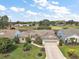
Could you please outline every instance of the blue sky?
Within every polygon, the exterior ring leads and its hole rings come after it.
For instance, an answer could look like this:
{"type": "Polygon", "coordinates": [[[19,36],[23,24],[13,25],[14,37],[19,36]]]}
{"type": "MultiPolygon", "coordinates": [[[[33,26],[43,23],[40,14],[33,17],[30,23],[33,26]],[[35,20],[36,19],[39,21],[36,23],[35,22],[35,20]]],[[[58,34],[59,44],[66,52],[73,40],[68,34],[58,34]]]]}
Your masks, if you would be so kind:
{"type": "Polygon", "coordinates": [[[0,13],[1,17],[3,15],[8,15],[12,21],[39,21],[44,19],[55,20],[72,20],[72,19],[76,21],[79,21],[79,0],[0,0],[0,13]]]}

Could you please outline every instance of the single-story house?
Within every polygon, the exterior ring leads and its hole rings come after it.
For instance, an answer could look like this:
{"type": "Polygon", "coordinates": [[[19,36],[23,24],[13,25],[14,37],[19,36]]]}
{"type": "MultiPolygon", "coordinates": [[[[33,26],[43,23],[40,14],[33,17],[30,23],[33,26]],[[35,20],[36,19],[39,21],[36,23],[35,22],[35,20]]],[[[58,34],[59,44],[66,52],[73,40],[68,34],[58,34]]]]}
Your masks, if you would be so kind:
{"type": "Polygon", "coordinates": [[[16,30],[8,30],[4,29],[6,30],[0,30],[0,37],[5,37],[13,39],[14,38],[17,36],[19,37],[19,42],[21,43],[25,43],[26,41],[26,37],[31,37],[31,40],[35,40],[38,36],[42,38],[40,39],[52,40],[53,39],[57,39],[57,38],[54,31],[52,30],[33,30],[21,31],[23,32],[16,30]]]}
{"type": "Polygon", "coordinates": [[[49,40],[53,40],[51,39],[55,40],[53,39],[57,40],[57,38],[54,31],[52,30],[26,30],[28,31],[23,31],[20,36],[20,40],[19,38],[20,42],[21,43],[25,43],[26,41],[26,37],[29,37],[27,36],[31,37],[31,40],[35,40],[38,36],[42,38],[40,39],[46,40],[44,39],[49,40]]]}
{"type": "Polygon", "coordinates": [[[15,24],[14,27],[16,27],[21,26],[19,27],[26,26],[31,26],[33,24],[15,24]]]}
{"type": "Polygon", "coordinates": [[[66,29],[60,30],[57,32],[57,36],[62,40],[63,40],[64,43],[70,43],[74,42],[79,43],[79,29],[75,29],[71,28],[73,29],[66,29]]]}

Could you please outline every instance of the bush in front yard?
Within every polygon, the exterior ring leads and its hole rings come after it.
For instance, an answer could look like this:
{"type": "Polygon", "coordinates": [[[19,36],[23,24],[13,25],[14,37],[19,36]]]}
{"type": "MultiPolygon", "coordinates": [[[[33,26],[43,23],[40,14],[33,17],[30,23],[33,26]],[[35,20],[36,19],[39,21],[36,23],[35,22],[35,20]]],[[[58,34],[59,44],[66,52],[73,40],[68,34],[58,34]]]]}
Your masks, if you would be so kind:
{"type": "Polygon", "coordinates": [[[30,37],[26,37],[26,43],[31,43],[31,38],[30,37]]]}
{"type": "Polygon", "coordinates": [[[74,53],[71,57],[70,55],[70,59],[79,59],[79,56],[75,54],[74,53]]]}
{"type": "Polygon", "coordinates": [[[0,38],[0,53],[7,53],[13,50],[14,48],[13,49],[14,46],[12,41],[10,40],[12,39],[4,38],[0,38]]]}
{"type": "Polygon", "coordinates": [[[61,40],[59,40],[59,46],[62,46],[63,45],[63,41],[61,40]]]}
{"type": "Polygon", "coordinates": [[[41,48],[41,51],[44,52],[45,52],[45,48],[41,48]]]}
{"type": "Polygon", "coordinates": [[[15,36],[13,40],[14,42],[14,43],[18,44],[19,42],[19,37],[17,36],[15,36]]]}
{"type": "Polygon", "coordinates": [[[74,54],[75,54],[75,49],[71,49],[68,51],[68,55],[71,56],[74,54]]]}
{"type": "Polygon", "coordinates": [[[34,42],[35,43],[39,45],[42,45],[42,40],[40,36],[37,36],[37,37],[34,42]]]}
{"type": "Polygon", "coordinates": [[[41,57],[42,55],[41,51],[39,54],[38,52],[38,56],[41,57]]]}
{"type": "Polygon", "coordinates": [[[23,50],[26,51],[30,51],[32,47],[31,48],[31,44],[27,43],[25,43],[24,46],[23,50]]]}

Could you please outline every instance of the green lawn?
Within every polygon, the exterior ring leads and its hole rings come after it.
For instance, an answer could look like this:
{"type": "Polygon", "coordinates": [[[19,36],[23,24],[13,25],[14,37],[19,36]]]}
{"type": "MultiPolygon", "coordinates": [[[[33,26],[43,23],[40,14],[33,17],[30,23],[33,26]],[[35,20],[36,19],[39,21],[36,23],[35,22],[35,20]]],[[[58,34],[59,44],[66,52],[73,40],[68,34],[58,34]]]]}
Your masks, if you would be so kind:
{"type": "Polygon", "coordinates": [[[67,28],[78,28],[79,30],[79,26],[73,26],[68,25],[64,26],[51,26],[51,29],[55,30],[59,30],[67,28]]]}
{"type": "Polygon", "coordinates": [[[33,26],[24,26],[20,27],[21,26],[15,28],[21,30],[26,30],[35,29],[35,27],[33,26]]]}
{"type": "Polygon", "coordinates": [[[59,26],[51,26],[51,29],[55,30],[59,30],[64,28],[60,26],[59,26]]]}
{"type": "Polygon", "coordinates": [[[24,52],[23,49],[23,45],[21,44],[19,45],[18,46],[14,51],[9,54],[9,56],[5,57],[4,56],[0,54],[0,59],[45,59],[45,53],[43,51],[43,56],[39,57],[38,56],[37,54],[40,52],[40,48],[33,46],[32,45],[32,50],[29,52],[24,52]]]}
{"type": "Polygon", "coordinates": [[[75,55],[76,53],[79,57],[79,45],[74,47],[72,47],[64,45],[64,46],[59,47],[61,51],[64,55],[66,57],[68,58],[66,59],[70,59],[68,56],[68,52],[70,49],[74,49],[75,51],[75,55]]]}

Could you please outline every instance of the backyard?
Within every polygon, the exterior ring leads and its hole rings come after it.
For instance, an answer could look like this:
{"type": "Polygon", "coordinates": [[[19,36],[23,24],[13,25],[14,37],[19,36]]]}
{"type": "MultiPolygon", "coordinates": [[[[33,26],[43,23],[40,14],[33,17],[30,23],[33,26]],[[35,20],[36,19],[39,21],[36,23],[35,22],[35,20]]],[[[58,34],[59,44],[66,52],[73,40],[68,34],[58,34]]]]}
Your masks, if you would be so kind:
{"type": "Polygon", "coordinates": [[[16,49],[10,53],[9,52],[8,56],[5,56],[5,54],[0,54],[0,59],[45,59],[45,52],[43,52],[40,50],[42,49],[32,45],[32,49],[31,50],[26,52],[24,51],[23,50],[23,44],[18,44],[16,49]],[[42,55],[43,56],[38,56],[38,52],[39,54],[41,51],[42,55]]]}
{"type": "MultiPolygon", "coordinates": [[[[70,51],[70,53],[72,53],[72,54],[75,53],[79,57],[79,45],[78,46],[67,46],[67,45],[64,45],[59,47],[61,51],[63,53],[65,57],[67,57],[67,59],[72,59],[69,57],[68,53],[70,51]],[[70,50],[71,50],[71,51],[70,50]]],[[[79,58],[78,59],[79,59],[79,58]]]]}

